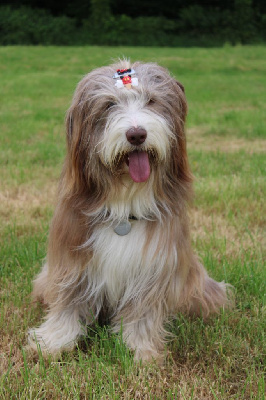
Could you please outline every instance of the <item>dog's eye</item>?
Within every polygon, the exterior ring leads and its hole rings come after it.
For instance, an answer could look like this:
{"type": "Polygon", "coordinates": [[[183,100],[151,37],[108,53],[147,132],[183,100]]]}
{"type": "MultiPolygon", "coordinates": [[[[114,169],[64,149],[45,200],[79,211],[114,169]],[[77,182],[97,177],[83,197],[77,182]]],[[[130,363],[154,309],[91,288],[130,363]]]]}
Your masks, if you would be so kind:
{"type": "Polygon", "coordinates": [[[147,103],[147,105],[151,106],[151,105],[155,104],[155,100],[153,99],[149,99],[147,103]]]}
{"type": "Polygon", "coordinates": [[[106,111],[110,109],[116,105],[114,102],[108,102],[106,105],[106,111]]]}

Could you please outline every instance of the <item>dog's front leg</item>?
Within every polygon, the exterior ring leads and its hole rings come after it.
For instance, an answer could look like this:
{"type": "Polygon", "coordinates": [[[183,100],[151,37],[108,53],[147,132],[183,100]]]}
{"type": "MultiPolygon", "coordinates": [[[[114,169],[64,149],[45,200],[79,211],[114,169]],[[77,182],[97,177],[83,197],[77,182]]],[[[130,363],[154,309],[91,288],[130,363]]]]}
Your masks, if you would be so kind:
{"type": "Polygon", "coordinates": [[[113,329],[114,332],[120,332],[122,328],[123,339],[127,346],[135,352],[134,356],[135,360],[150,361],[155,360],[158,362],[162,362],[163,358],[164,340],[166,332],[163,327],[164,318],[164,314],[160,306],[153,308],[141,316],[134,312],[131,313],[126,309],[120,314],[116,316],[114,321],[112,321],[113,329]]]}
{"type": "Polygon", "coordinates": [[[76,343],[76,339],[85,333],[85,328],[80,319],[81,311],[78,306],[70,306],[64,309],[51,309],[46,318],[45,322],[40,327],[31,329],[29,332],[29,346],[34,350],[38,350],[38,345],[39,345],[43,353],[49,353],[54,355],[64,350],[72,350],[76,343]]]}

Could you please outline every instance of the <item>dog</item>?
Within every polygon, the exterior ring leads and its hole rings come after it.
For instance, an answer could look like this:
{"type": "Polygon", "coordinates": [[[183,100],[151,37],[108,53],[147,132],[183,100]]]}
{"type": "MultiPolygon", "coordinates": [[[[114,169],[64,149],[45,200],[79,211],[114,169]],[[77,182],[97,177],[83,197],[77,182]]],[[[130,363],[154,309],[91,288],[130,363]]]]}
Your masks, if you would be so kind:
{"type": "Polygon", "coordinates": [[[54,354],[73,349],[78,339],[86,333],[86,327],[99,319],[102,313],[109,318],[112,331],[118,333],[122,329],[123,340],[134,353],[135,360],[151,361],[163,359],[166,337],[165,322],[182,312],[206,317],[229,305],[228,288],[224,282],[219,283],[210,278],[191,248],[187,208],[193,194],[192,183],[193,179],[188,162],[184,126],[187,113],[187,105],[184,88],[166,69],[154,63],[131,63],[122,59],[118,63],[96,69],[85,76],[78,85],[66,118],[67,152],[59,185],[58,200],[50,229],[47,259],[40,273],[34,281],[33,296],[47,305],[48,310],[45,320],[40,327],[31,330],[29,336],[30,347],[36,350],[40,346],[43,352],[54,354]]]}

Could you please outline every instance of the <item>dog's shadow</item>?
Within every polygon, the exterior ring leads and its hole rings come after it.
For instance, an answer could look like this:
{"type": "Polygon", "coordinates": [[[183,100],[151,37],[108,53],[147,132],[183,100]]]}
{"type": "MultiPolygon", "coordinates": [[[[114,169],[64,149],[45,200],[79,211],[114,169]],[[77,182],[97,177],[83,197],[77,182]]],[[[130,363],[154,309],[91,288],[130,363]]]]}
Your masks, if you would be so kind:
{"type": "Polygon", "coordinates": [[[81,357],[88,357],[92,358],[97,362],[101,361],[110,364],[114,364],[118,363],[126,368],[130,365],[134,364],[134,352],[127,347],[123,340],[123,336],[122,321],[120,332],[114,334],[111,329],[110,319],[105,315],[101,315],[92,325],[84,326],[84,335],[80,338],[76,347],[76,354],[75,358],[78,359],[81,357]]]}

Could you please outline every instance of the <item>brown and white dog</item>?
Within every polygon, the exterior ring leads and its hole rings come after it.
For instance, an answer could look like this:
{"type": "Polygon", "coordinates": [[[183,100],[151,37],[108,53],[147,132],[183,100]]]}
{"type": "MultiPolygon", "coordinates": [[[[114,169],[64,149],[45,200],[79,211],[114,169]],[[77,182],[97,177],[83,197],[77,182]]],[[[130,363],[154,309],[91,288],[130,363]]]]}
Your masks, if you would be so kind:
{"type": "Polygon", "coordinates": [[[135,358],[146,360],[161,357],[166,333],[164,327],[165,321],[180,311],[207,316],[228,304],[226,283],[218,283],[210,278],[191,249],[187,212],[187,203],[192,194],[192,176],[189,168],[184,130],[187,107],[183,86],[168,74],[167,70],[153,63],[130,63],[125,60],[117,64],[96,69],[84,77],[77,87],[72,104],[67,115],[67,152],[59,187],[58,202],[51,225],[47,261],[34,283],[34,296],[47,304],[49,310],[45,321],[41,326],[30,331],[30,346],[34,348],[39,344],[43,350],[52,354],[73,348],[77,339],[84,334],[85,327],[95,321],[103,310],[109,316],[114,333],[120,330],[122,320],[124,341],[135,353],[135,358]]]}

